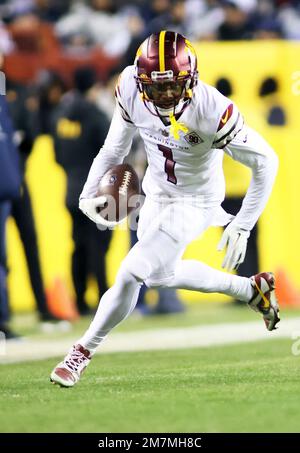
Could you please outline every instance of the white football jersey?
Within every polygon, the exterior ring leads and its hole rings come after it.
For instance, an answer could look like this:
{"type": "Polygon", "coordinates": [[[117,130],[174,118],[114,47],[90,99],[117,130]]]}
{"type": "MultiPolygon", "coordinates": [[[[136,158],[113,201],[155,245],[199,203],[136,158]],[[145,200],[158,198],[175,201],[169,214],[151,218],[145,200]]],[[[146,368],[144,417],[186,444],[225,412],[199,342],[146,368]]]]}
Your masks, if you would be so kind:
{"type": "Polygon", "coordinates": [[[233,103],[214,88],[200,81],[194,89],[192,100],[178,120],[177,129],[174,134],[172,125],[165,126],[160,118],[150,113],[146,107],[137,89],[134,77],[134,66],[129,66],[123,71],[116,89],[116,95],[121,114],[124,120],[137,128],[144,143],[149,165],[143,183],[143,189],[146,195],[164,197],[162,196],[180,197],[187,195],[197,195],[198,202],[203,201],[206,206],[218,204],[223,200],[225,188],[222,167],[223,151],[216,148],[223,148],[242,129],[243,119],[233,103]]]}
{"type": "Polygon", "coordinates": [[[222,166],[223,152],[252,169],[252,179],[241,208],[234,221],[241,228],[251,230],[262,212],[271,192],[278,166],[278,158],[266,141],[255,131],[244,125],[243,119],[236,106],[214,88],[200,81],[193,90],[192,100],[175,123],[166,126],[160,118],[152,114],[145,105],[137,88],[134,76],[134,66],[128,66],[121,75],[116,90],[116,108],[105,143],[94,160],[80,198],[91,198],[96,196],[99,183],[104,174],[113,166],[122,163],[125,157],[130,151],[134,134],[138,130],[144,142],[149,164],[143,182],[143,189],[146,195],[155,199],[173,199],[192,196],[198,206],[211,207],[220,205],[225,195],[225,184],[222,166]]]}

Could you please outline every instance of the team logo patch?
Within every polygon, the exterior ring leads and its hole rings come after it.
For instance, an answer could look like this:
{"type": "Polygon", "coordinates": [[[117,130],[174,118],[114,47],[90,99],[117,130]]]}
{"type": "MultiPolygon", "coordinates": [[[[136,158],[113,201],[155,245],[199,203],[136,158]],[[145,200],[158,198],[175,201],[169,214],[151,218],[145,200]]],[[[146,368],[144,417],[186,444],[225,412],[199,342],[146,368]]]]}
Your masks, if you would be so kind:
{"type": "Polygon", "coordinates": [[[231,118],[233,111],[233,104],[230,104],[228,108],[225,111],[222,116],[218,127],[218,131],[222,129],[229,120],[231,118]]]}
{"type": "Polygon", "coordinates": [[[204,140],[194,131],[185,135],[184,138],[187,142],[189,144],[192,146],[195,146],[200,144],[204,142],[204,140]]]}

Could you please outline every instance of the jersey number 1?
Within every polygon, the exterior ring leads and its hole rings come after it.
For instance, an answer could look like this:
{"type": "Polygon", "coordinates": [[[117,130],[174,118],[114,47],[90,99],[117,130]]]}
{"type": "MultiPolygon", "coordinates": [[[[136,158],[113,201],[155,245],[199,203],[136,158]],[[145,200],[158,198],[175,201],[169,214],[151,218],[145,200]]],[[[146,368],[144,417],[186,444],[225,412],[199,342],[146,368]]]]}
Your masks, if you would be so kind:
{"type": "Polygon", "coordinates": [[[162,152],[164,157],[165,157],[165,171],[167,175],[167,180],[173,184],[177,184],[177,179],[175,175],[175,166],[176,162],[173,160],[173,156],[172,149],[163,145],[159,144],[158,143],[158,147],[161,152],[162,152]]]}

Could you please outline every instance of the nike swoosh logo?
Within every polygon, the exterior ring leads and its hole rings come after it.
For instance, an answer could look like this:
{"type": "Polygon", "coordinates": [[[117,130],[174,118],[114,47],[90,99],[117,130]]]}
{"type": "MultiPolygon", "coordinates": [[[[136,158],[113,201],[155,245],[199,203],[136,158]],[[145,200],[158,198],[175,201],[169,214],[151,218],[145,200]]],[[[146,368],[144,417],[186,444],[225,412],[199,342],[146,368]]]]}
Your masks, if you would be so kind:
{"type": "Polygon", "coordinates": [[[226,123],[228,119],[229,113],[228,109],[227,109],[224,117],[221,118],[221,123],[224,124],[226,123]]]}
{"type": "Polygon", "coordinates": [[[248,136],[246,135],[243,141],[243,143],[246,143],[247,141],[248,136]]]}

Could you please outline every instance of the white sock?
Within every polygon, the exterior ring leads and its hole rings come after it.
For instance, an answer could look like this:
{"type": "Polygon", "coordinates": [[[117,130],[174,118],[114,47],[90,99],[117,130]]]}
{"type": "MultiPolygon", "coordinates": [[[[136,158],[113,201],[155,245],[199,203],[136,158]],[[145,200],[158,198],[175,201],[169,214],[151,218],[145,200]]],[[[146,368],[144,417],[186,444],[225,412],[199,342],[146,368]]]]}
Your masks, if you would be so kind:
{"type": "Polygon", "coordinates": [[[213,293],[213,292],[225,294],[242,301],[249,302],[253,295],[253,288],[249,278],[234,275],[216,270],[205,264],[199,261],[193,260],[180,260],[176,266],[174,277],[168,286],[173,288],[180,289],[196,290],[206,293],[213,293]]]}
{"type": "Polygon", "coordinates": [[[129,273],[123,272],[118,274],[115,284],[102,296],[95,316],[87,331],[77,342],[87,349],[93,354],[98,346],[103,340],[109,332],[112,329],[130,314],[136,305],[140,288],[142,283],[129,273]]]}

